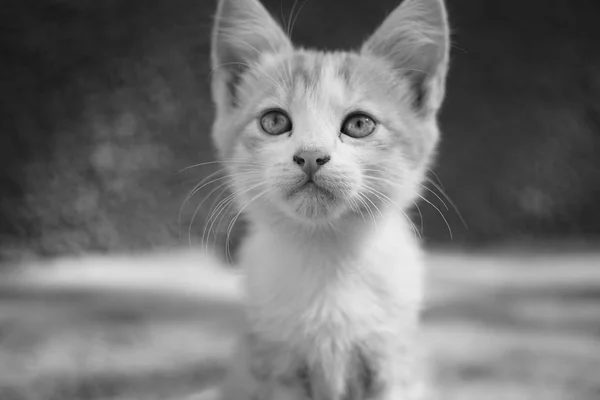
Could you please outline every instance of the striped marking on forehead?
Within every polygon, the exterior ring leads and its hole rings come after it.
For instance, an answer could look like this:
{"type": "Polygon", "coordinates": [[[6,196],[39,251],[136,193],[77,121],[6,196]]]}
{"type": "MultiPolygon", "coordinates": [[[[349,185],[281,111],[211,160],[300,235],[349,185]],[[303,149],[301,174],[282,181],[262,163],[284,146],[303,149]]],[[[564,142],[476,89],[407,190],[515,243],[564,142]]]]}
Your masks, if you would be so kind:
{"type": "Polygon", "coordinates": [[[284,79],[285,87],[290,91],[289,96],[297,95],[316,94],[320,89],[326,91],[336,86],[338,90],[343,86],[350,87],[357,64],[355,55],[344,53],[310,53],[296,53],[282,64],[279,76],[284,79]]]}
{"type": "Polygon", "coordinates": [[[310,54],[298,53],[300,54],[294,54],[292,58],[288,60],[288,67],[290,72],[288,84],[292,87],[302,85],[307,88],[315,88],[320,81],[323,67],[323,59],[321,56],[310,54]]]}

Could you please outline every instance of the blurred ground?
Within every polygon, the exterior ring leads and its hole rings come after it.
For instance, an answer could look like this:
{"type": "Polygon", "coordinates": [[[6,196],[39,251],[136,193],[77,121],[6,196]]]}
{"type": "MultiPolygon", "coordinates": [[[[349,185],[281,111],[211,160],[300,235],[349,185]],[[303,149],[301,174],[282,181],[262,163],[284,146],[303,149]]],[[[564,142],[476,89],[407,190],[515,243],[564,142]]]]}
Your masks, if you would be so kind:
{"type": "MultiPolygon", "coordinates": [[[[141,256],[87,257],[27,266],[32,282],[24,284],[20,275],[4,275],[0,281],[0,399],[5,400],[181,400],[219,379],[240,313],[235,272],[208,268],[206,259],[197,253],[171,252],[141,256]]],[[[500,250],[484,253],[432,252],[428,259],[430,267],[430,300],[426,310],[424,336],[442,400],[598,400],[600,394],[600,253],[592,251],[558,251],[500,250]]]]}

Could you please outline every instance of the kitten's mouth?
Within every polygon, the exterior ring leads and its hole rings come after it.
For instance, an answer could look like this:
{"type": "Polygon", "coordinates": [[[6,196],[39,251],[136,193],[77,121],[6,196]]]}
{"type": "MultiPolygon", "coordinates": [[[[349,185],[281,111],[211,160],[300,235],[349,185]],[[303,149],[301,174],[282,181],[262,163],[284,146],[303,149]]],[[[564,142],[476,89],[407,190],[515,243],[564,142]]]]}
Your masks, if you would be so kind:
{"type": "Polygon", "coordinates": [[[336,189],[335,185],[325,180],[317,179],[309,179],[306,177],[302,177],[289,185],[286,189],[285,194],[287,202],[296,217],[300,217],[302,221],[329,220],[337,216],[341,208],[341,196],[336,189]]]}
{"type": "Polygon", "coordinates": [[[317,183],[312,179],[309,178],[294,189],[289,193],[289,198],[298,195],[304,195],[309,197],[313,197],[318,200],[334,201],[336,197],[332,192],[321,185],[317,183]]]}
{"type": "Polygon", "coordinates": [[[317,185],[315,183],[312,179],[309,179],[301,185],[301,189],[306,188],[310,188],[317,185]]]}

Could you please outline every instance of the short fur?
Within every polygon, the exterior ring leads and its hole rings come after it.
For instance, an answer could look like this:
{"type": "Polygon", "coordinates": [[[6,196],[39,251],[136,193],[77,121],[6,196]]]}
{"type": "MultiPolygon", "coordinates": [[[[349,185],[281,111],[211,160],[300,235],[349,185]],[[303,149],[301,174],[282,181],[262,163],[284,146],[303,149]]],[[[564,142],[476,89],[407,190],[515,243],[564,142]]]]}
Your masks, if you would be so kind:
{"type": "Polygon", "coordinates": [[[235,200],[250,224],[251,230],[240,251],[240,263],[246,273],[247,305],[247,329],[234,356],[231,371],[223,386],[222,400],[288,400],[296,399],[335,400],[384,399],[403,400],[422,398],[412,362],[422,291],[422,269],[419,247],[404,211],[415,200],[425,171],[432,158],[439,135],[436,116],[443,100],[449,48],[446,12],[442,0],[405,0],[357,52],[323,52],[295,48],[258,0],[220,0],[212,41],[212,93],[217,108],[212,138],[232,178],[235,200]],[[294,124],[289,133],[272,137],[261,130],[258,120],[266,110],[284,109],[294,124]],[[365,112],[378,124],[372,135],[358,139],[340,133],[343,121],[352,112],[365,112]],[[305,176],[292,157],[300,151],[327,154],[332,159],[314,174],[314,187],[303,187],[305,176]]]}

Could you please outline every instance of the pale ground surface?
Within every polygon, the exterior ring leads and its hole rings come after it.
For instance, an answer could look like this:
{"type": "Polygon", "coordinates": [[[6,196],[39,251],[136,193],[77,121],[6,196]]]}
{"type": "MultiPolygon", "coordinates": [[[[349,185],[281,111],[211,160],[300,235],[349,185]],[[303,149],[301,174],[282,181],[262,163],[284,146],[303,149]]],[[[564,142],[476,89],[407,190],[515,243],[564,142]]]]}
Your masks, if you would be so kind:
{"type": "MultiPolygon", "coordinates": [[[[45,265],[30,265],[30,278],[13,275],[0,277],[0,400],[159,400],[181,400],[217,381],[223,372],[223,360],[229,349],[240,314],[236,284],[239,274],[214,267],[215,263],[198,254],[187,252],[172,252],[133,257],[91,257],[59,261],[45,265]]],[[[441,400],[596,400],[600,398],[600,252],[506,252],[470,254],[438,251],[429,255],[430,277],[430,299],[426,310],[424,336],[441,400]]]]}

